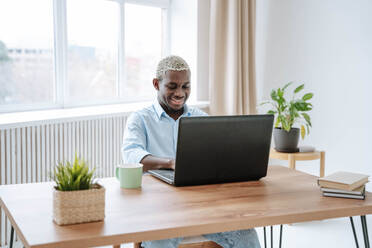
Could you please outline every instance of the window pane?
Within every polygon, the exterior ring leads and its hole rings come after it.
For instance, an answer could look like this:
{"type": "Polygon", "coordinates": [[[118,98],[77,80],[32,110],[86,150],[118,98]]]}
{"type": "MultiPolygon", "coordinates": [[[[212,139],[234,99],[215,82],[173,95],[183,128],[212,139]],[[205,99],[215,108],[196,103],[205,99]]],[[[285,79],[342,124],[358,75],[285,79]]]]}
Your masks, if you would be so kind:
{"type": "Polygon", "coordinates": [[[155,92],[152,85],[152,80],[155,75],[156,66],[161,57],[162,35],[162,17],[160,8],[143,6],[131,4],[125,4],[125,64],[126,81],[124,87],[122,87],[122,94],[128,101],[136,101],[154,98],[155,92]]]}
{"type": "Polygon", "coordinates": [[[53,102],[54,94],[53,65],[53,12],[52,1],[48,0],[0,0],[0,104],[24,104],[53,102]]]}
{"type": "Polygon", "coordinates": [[[98,102],[104,100],[110,100],[117,95],[116,88],[117,69],[118,25],[119,4],[113,1],[95,0],[88,1],[82,0],[71,0],[67,2],[67,24],[68,46],[68,70],[67,97],[67,102],[98,102]]]}

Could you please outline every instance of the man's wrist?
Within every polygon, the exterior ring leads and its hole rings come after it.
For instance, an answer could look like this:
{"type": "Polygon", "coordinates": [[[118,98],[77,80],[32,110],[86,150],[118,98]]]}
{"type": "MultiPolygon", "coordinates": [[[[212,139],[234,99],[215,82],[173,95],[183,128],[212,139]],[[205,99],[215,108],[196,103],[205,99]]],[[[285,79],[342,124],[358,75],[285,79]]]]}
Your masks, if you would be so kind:
{"type": "Polygon", "coordinates": [[[174,164],[175,166],[175,162],[174,159],[169,159],[167,164],[169,169],[175,169],[174,164]]]}

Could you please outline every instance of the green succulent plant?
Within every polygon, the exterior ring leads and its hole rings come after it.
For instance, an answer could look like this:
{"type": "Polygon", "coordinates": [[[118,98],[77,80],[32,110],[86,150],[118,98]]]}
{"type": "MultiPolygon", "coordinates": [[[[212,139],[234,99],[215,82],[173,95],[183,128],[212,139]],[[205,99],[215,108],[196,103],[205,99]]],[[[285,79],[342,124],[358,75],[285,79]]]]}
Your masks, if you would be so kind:
{"type": "Polygon", "coordinates": [[[65,161],[66,162],[61,162],[55,167],[52,176],[51,174],[52,179],[56,182],[56,189],[62,191],[71,191],[91,189],[94,184],[94,175],[95,169],[90,170],[87,162],[79,158],[75,154],[75,158],[73,162],[65,161]]]}
{"type": "Polygon", "coordinates": [[[296,98],[297,94],[304,89],[304,83],[294,89],[291,101],[285,98],[285,90],[293,83],[291,82],[285,85],[284,87],[272,90],[270,95],[272,100],[262,103],[261,105],[269,104],[273,107],[266,113],[276,115],[275,126],[277,128],[281,128],[289,132],[295,123],[299,123],[301,127],[301,134],[302,140],[310,131],[310,127],[312,126],[310,116],[306,112],[312,110],[312,104],[308,101],[313,98],[313,93],[305,93],[301,98],[296,98]]]}

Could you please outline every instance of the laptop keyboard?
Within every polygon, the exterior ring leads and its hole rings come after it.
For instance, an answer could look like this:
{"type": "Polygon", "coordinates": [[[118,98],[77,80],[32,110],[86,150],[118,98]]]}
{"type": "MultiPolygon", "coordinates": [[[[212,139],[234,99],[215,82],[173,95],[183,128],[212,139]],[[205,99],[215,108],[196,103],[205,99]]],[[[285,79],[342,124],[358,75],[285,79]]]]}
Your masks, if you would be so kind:
{"type": "Polygon", "coordinates": [[[174,181],[174,171],[172,170],[156,170],[156,172],[160,175],[169,179],[172,181],[174,181]]]}

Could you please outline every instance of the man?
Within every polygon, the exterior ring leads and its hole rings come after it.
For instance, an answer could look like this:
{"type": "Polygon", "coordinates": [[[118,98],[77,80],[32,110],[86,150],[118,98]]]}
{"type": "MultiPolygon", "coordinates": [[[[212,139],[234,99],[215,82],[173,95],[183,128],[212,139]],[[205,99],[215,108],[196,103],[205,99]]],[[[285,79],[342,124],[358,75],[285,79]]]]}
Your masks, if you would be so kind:
{"type": "MultiPolygon", "coordinates": [[[[129,117],[124,135],[122,152],[124,163],[142,163],[145,171],[152,169],[167,168],[174,169],[175,163],[176,150],[179,118],[183,116],[203,116],[207,114],[196,108],[191,108],[185,104],[190,94],[190,69],[186,62],[181,57],[175,56],[169,56],[160,61],[157,68],[156,76],[153,80],[153,85],[157,93],[157,98],[153,105],[136,112],[129,117]]],[[[203,235],[204,237],[217,243],[225,248],[256,248],[260,246],[256,233],[254,229],[203,235]]],[[[183,238],[176,238],[164,240],[142,242],[142,246],[146,248],[176,248],[183,238]]]]}

